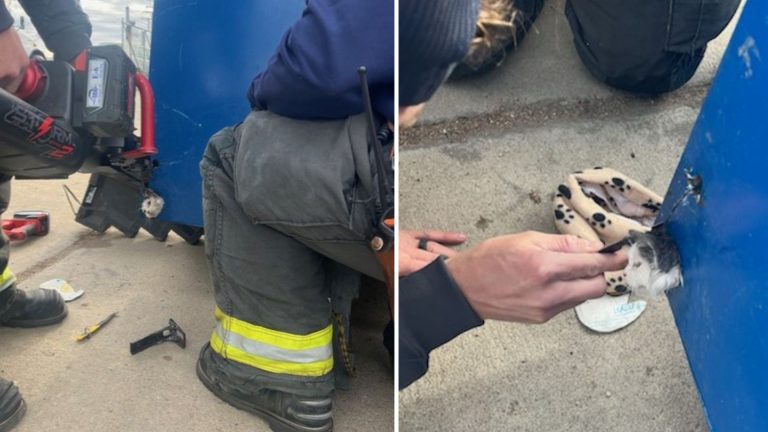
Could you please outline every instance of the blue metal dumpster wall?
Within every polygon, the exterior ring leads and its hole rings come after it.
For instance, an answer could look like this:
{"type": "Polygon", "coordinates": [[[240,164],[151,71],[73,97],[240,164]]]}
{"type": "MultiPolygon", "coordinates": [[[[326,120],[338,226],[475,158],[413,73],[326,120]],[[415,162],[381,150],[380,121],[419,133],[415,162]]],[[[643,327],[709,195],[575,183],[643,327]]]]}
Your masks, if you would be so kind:
{"type": "Polygon", "coordinates": [[[670,229],[680,248],[685,281],[685,286],[669,293],[669,297],[687,356],[713,432],[768,431],[768,73],[768,3],[761,0],[751,0],[747,4],[698,119],[667,196],[668,205],[685,190],[686,183],[683,169],[690,168],[703,178],[703,202],[699,206],[691,198],[673,215],[670,229]]]}
{"type": "Polygon", "coordinates": [[[160,153],[157,158],[160,165],[151,187],[165,199],[166,204],[160,218],[167,221],[202,227],[201,186],[198,165],[208,138],[222,127],[240,122],[250,109],[245,94],[250,81],[265,65],[287,28],[298,19],[306,3],[302,0],[229,0],[225,2],[206,0],[194,2],[175,0],[156,0],[154,4],[150,75],[156,98],[156,136],[160,153]]]}

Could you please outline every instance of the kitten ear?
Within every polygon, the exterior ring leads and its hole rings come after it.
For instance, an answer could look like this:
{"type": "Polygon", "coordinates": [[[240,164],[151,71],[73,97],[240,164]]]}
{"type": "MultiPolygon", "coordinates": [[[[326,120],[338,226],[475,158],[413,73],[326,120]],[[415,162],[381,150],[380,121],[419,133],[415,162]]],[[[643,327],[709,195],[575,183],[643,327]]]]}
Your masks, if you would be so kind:
{"type": "Polygon", "coordinates": [[[632,244],[636,243],[643,237],[645,233],[639,231],[633,230],[629,230],[628,239],[629,237],[629,243],[632,244]]]}

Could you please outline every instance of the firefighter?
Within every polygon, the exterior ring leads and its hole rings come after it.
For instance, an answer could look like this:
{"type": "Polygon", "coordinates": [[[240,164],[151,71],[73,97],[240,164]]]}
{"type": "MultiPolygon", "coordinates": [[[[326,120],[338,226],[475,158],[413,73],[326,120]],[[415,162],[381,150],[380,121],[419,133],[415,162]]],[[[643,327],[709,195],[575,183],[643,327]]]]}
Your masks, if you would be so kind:
{"type": "MultiPolygon", "coordinates": [[[[4,233],[0,239],[0,313],[0,325],[25,328],[52,325],[61,322],[67,315],[66,305],[57,291],[42,289],[22,290],[17,287],[16,278],[8,266],[9,254],[9,242],[4,233]]],[[[91,26],[87,16],[74,0],[38,1],[22,0],[21,4],[32,20],[48,48],[57,58],[71,61],[82,51],[90,46],[91,26]]],[[[18,88],[28,63],[28,59],[17,33],[12,27],[13,20],[4,3],[0,1],[0,87],[12,93],[18,88]]],[[[24,416],[26,406],[17,386],[12,382],[0,377],[0,432],[11,430],[24,416]]],[[[10,177],[0,173],[0,214],[6,211],[10,199],[10,177]]]]}
{"type": "Polygon", "coordinates": [[[367,68],[377,129],[394,121],[394,5],[392,1],[358,0],[310,0],[300,19],[288,29],[264,70],[258,72],[247,91],[252,111],[239,125],[222,129],[210,139],[200,165],[203,182],[205,246],[214,288],[216,328],[198,356],[197,374],[204,385],[222,400],[265,419],[275,431],[328,431],[333,429],[332,417],[334,393],[350,362],[345,340],[350,304],[357,290],[361,273],[382,280],[384,274],[368,244],[373,228],[373,208],[377,194],[373,160],[366,136],[366,126],[358,74],[360,65],[367,68]]]}

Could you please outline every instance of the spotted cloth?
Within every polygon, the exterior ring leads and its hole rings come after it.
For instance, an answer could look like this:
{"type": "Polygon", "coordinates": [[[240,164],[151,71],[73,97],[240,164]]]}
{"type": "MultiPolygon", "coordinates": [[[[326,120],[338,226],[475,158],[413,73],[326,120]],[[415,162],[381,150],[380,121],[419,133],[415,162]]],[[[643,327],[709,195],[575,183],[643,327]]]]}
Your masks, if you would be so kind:
{"type": "MultiPolygon", "coordinates": [[[[553,202],[556,228],[563,234],[571,234],[589,240],[598,240],[607,245],[620,241],[628,235],[630,230],[649,232],[661,207],[662,198],[658,195],[633,179],[619,172],[609,168],[597,167],[589,170],[575,172],[567,177],[564,183],[558,186],[553,202]]],[[[605,273],[608,294],[616,296],[627,293],[626,274],[622,271],[605,273]]]]}

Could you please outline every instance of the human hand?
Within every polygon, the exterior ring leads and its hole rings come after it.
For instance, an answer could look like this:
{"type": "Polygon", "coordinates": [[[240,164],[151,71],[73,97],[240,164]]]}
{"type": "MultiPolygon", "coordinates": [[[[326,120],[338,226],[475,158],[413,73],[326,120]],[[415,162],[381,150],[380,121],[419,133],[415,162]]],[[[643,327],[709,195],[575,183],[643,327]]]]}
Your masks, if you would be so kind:
{"type": "Polygon", "coordinates": [[[469,251],[458,254],[445,264],[473,308],[482,318],[532,323],[543,323],[565,310],[572,308],[589,299],[605,295],[606,285],[603,272],[623,269],[627,263],[627,257],[621,254],[601,254],[596,252],[604,246],[601,242],[584,240],[572,235],[554,235],[535,232],[527,232],[489,239],[469,251]]]}
{"type": "Polygon", "coordinates": [[[398,237],[398,252],[399,276],[403,277],[421,269],[433,261],[440,255],[450,258],[454,256],[459,252],[444,246],[444,244],[453,245],[457,245],[463,243],[466,239],[465,235],[457,232],[435,231],[422,231],[400,230],[398,237]],[[426,241],[426,249],[420,249],[419,244],[420,240],[426,241]]]}
{"type": "Polygon", "coordinates": [[[398,121],[401,129],[410,127],[414,125],[420,116],[424,108],[424,103],[416,105],[401,107],[399,111],[398,121]]]}
{"type": "Polygon", "coordinates": [[[12,27],[0,32],[0,87],[11,93],[15,93],[23,79],[25,71],[29,63],[28,57],[15,30],[12,27]]]}

